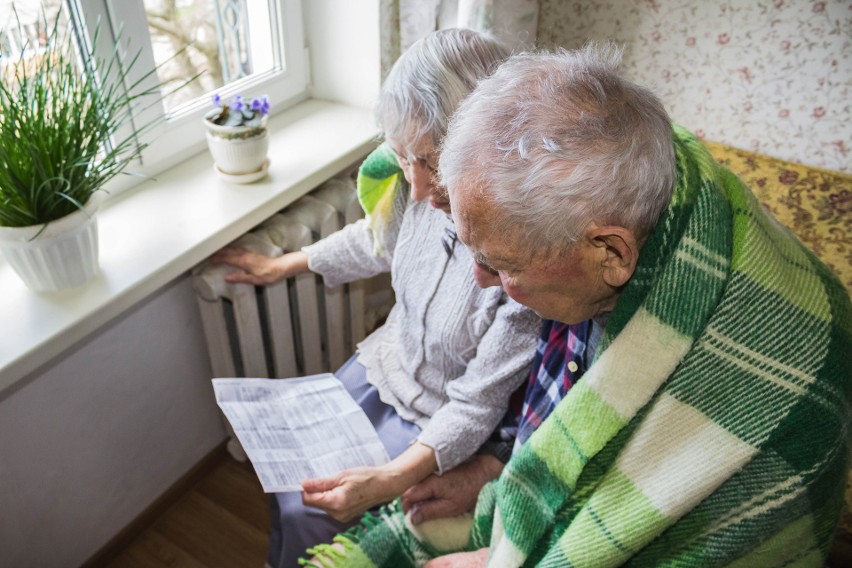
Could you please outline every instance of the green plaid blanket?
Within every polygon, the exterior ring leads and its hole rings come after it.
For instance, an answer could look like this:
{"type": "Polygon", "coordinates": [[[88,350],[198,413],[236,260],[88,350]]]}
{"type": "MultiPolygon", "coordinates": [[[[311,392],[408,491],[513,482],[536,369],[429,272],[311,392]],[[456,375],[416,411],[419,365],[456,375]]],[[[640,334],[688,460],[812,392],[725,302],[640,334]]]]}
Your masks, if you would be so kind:
{"type": "MultiPolygon", "coordinates": [[[[839,512],[850,453],[849,427],[852,396],[852,309],[847,291],[817,258],[766,213],[740,180],[714,162],[702,145],[684,130],[676,128],[677,186],[669,207],[643,249],[637,270],[610,317],[596,360],[585,375],[509,463],[499,479],[482,489],[468,549],[490,547],[489,566],[808,566],[820,566],[828,551],[839,512]]],[[[315,549],[319,566],[418,567],[438,552],[406,531],[397,502],[337,539],[339,550],[315,549]]]]}

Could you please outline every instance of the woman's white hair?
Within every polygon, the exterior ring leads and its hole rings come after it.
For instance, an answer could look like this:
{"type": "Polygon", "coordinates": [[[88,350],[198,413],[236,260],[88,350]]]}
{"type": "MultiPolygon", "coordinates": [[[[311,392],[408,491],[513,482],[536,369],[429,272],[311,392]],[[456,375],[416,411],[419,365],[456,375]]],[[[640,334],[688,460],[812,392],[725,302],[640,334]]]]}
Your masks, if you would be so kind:
{"type": "Polygon", "coordinates": [[[442,183],[451,192],[462,186],[465,191],[480,191],[499,208],[499,222],[521,227],[528,246],[541,250],[569,246],[577,241],[590,222],[621,225],[632,230],[643,240],[654,227],[671,196],[676,176],[672,124],[661,102],[651,92],[617,76],[622,51],[612,44],[591,44],[580,50],[521,54],[508,60],[464,101],[453,118],[441,152],[439,171],[442,183]]]}
{"type": "Polygon", "coordinates": [[[446,29],[432,33],[418,41],[405,51],[393,66],[381,89],[375,108],[375,114],[386,139],[410,159],[425,158],[424,153],[438,149],[446,132],[450,118],[463,99],[468,96],[480,80],[491,74],[509,55],[509,50],[495,38],[487,34],[467,29],[446,29]]]}

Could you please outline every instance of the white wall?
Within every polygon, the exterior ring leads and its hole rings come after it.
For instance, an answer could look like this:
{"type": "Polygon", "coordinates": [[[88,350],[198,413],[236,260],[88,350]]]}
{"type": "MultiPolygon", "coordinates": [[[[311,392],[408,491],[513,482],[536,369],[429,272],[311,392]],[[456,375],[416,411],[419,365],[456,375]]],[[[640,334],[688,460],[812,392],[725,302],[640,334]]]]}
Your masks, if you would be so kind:
{"type": "Polygon", "coordinates": [[[99,332],[4,393],[0,399],[0,567],[37,566],[41,568],[78,566],[90,557],[226,437],[210,385],[211,374],[189,277],[183,277],[103,328],[99,332]]]}
{"type": "Polygon", "coordinates": [[[310,0],[303,3],[307,43],[309,48],[311,71],[311,97],[366,108],[371,107],[377,94],[381,83],[379,16],[379,0],[310,0]]]}

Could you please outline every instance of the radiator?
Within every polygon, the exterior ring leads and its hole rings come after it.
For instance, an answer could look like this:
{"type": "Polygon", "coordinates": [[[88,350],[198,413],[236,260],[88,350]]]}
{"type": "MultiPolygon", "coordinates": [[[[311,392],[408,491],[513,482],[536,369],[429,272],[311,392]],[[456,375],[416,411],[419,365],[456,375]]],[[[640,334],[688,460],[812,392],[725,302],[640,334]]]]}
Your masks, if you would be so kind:
{"type": "MultiPolygon", "coordinates": [[[[225,275],[235,269],[205,262],[193,270],[193,282],[214,377],[289,378],[334,371],[355,352],[356,346],[379,319],[389,310],[392,299],[388,281],[370,282],[361,281],[334,287],[325,287],[320,276],[308,272],[272,285],[258,287],[247,284],[233,284],[225,281],[225,275]],[[372,306],[367,306],[366,289],[368,282],[374,291],[372,306]]],[[[278,256],[314,242],[363,217],[363,212],[357,201],[354,183],[349,176],[330,180],[231,244],[268,256],[278,256]]],[[[246,457],[226,420],[229,436],[228,449],[232,456],[243,462],[246,457]]]]}

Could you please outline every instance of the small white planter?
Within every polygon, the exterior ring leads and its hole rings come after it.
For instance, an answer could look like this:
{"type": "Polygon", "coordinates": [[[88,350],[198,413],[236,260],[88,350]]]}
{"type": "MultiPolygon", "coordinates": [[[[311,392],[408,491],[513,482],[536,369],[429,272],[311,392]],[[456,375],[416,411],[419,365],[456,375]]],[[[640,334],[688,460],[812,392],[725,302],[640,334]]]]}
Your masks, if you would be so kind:
{"type": "Polygon", "coordinates": [[[206,120],[208,147],[219,171],[224,174],[231,176],[243,176],[262,171],[267,156],[269,141],[265,118],[259,127],[239,126],[219,126],[206,120]]]}
{"type": "Polygon", "coordinates": [[[98,235],[96,214],[102,199],[100,193],[95,193],[83,209],[47,224],[24,227],[0,227],[0,249],[8,262],[28,287],[35,291],[56,291],[77,287],[85,283],[98,272],[98,235]]]}

